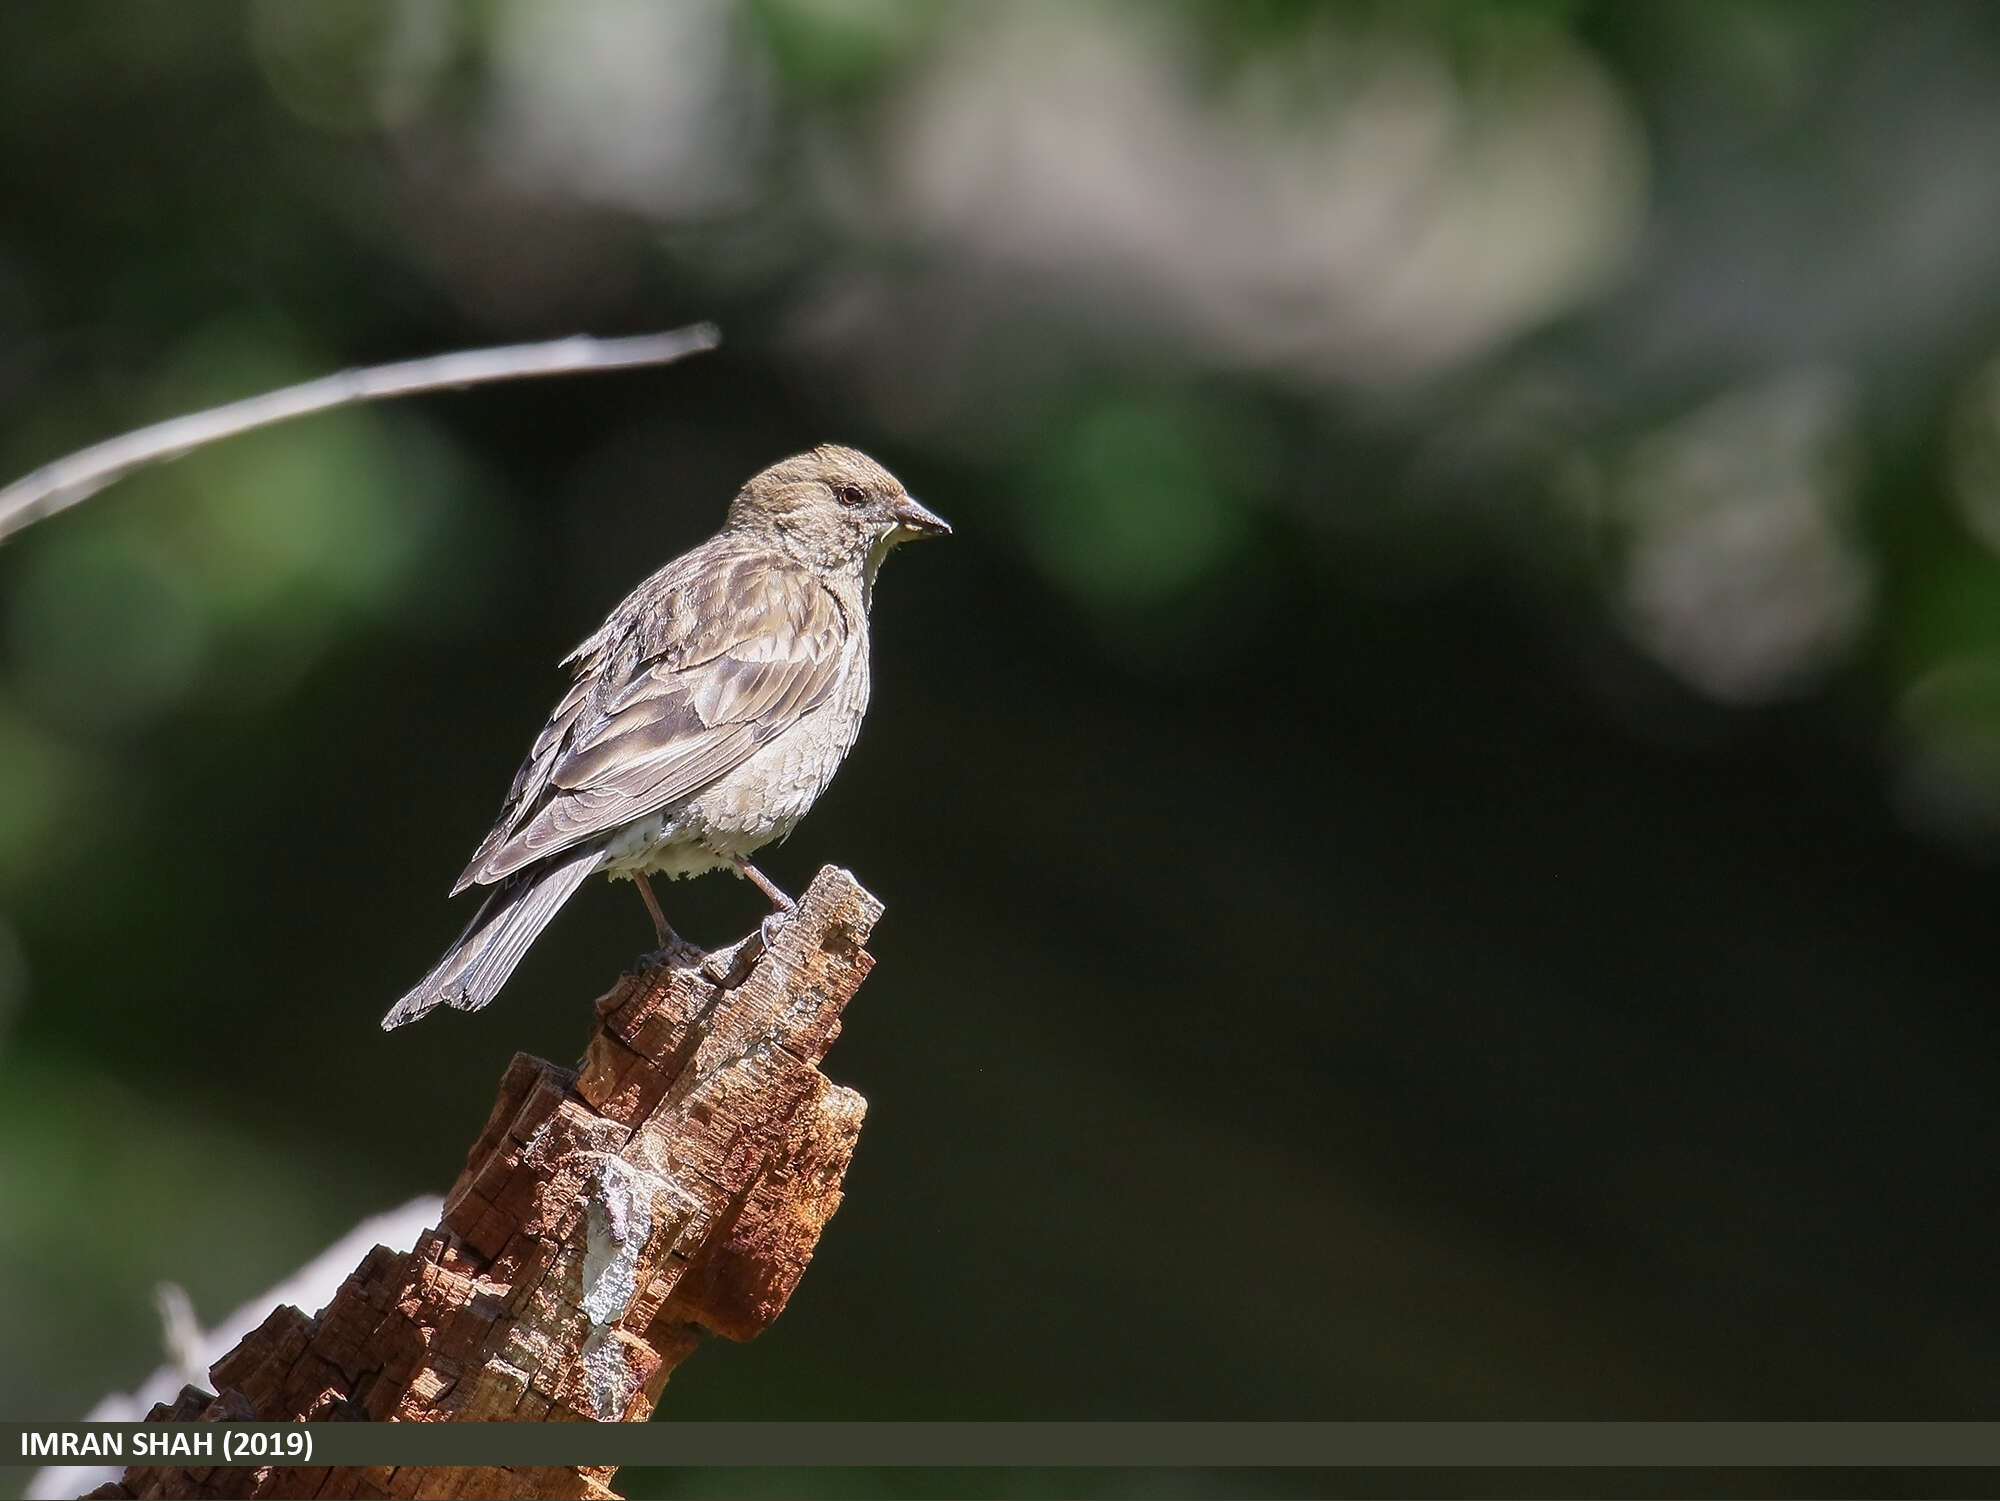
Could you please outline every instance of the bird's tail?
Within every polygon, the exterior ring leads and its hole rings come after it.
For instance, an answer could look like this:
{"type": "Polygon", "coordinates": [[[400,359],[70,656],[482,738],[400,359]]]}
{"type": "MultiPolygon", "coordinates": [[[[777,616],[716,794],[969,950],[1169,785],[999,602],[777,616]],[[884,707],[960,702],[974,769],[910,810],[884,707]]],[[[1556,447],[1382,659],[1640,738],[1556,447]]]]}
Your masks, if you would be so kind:
{"type": "Polygon", "coordinates": [[[601,852],[593,847],[574,853],[568,860],[535,866],[496,886],[463,932],[430,972],[387,1013],[380,1024],[388,1031],[420,1017],[441,1004],[468,1011],[480,1010],[495,997],[534,940],[595,866],[601,852]]]}

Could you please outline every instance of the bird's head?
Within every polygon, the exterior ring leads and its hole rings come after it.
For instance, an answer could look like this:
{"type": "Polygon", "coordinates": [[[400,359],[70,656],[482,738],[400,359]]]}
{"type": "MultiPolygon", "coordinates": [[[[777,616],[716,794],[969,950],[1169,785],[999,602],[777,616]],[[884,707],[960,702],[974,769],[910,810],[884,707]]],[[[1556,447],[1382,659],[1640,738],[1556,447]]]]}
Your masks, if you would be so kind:
{"type": "Polygon", "coordinates": [[[869,581],[887,552],[906,540],[950,535],[950,525],[909,496],[899,481],[879,464],[858,450],[825,444],[808,452],[779,462],[747,480],[728,511],[727,529],[745,532],[816,569],[833,572],[859,569],[869,581]]]}

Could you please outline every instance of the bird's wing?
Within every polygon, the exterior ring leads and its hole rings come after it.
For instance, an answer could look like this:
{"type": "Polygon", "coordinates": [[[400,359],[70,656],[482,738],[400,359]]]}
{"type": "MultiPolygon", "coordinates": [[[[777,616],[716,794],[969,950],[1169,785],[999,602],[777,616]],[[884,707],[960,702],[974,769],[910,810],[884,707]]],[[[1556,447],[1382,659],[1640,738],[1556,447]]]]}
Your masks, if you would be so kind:
{"type": "Polygon", "coordinates": [[[826,699],[837,679],[851,625],[840,601],[803,566],[764,553],[705,558],[693,554],[647,582],[577,654],[577,679],[540,735],[516,777],[500,818],[454,889],[493,883],[539,859],[608,833],[701,789],[725,774],[826,699]]]}

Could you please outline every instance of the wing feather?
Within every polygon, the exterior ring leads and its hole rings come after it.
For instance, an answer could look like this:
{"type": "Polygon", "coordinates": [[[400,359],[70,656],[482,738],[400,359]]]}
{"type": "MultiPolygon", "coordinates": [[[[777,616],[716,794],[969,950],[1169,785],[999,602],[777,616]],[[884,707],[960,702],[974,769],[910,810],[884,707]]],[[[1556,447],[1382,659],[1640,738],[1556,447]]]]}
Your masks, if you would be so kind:
{"type": "Polygon", "coordinates": [[[838,679],[851,624],[841,604],[805,567],[766,553],[717,553],[711,546],[688,555],[643,584],[574,655],[577,676],[518,772],[498,821],[455,888],[494,883],[532,862],[615,830],[698,791],[740,765],[757,749],[825,701],[838,679]]]}

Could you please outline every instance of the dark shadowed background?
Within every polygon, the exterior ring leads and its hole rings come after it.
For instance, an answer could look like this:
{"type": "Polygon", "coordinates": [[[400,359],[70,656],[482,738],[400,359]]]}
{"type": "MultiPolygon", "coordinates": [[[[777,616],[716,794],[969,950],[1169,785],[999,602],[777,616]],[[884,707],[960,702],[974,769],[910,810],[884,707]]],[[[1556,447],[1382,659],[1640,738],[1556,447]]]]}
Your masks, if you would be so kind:
{"type": "MultiPolygon", "coordinates": [[[[2000,12],[1976,4],[962,3],[874,0],[45,4],[0,9],[0,479],[123,428],[346,365],[508,340],[719,321],[725,349],[673,368],[432,397],[284,426],[135,478],[0,549],[0,1412],[71,1417],[160,1361],[156,1283],[180,1283],[211,1322],[372,1213],[449,1182],[514,1050],[573,1057],[595,996],[651,938],[629,891],[587,886],[492,1009],[383,1036],[375,1022],[465,920],[445,894],[562,683],[554,664],[635,581],[710,530],[749,471],[822,439],[874,452],[959,531],[894,561],[876,597],[875,707],[834,791],[765,868],[791,888],[836,860],[887,900],[871,977],[826,1068],[871,1101],[847,1199],[788,1313],[757,1345],[704,1349],[669,1386],[660,1418],[1991,1417],[2000,1394],[2000,1083],[2000,12]]],[[[631,1494],[937,1489],[940,1476],[653,1475],[631,1494]]],[[[751,888],[719,877],[661,892],[683,932],[727,940],[763,910],[751,888]]],[[[951,1478],[985,1495],[1197,1485],[1131,1476],[951,1478]]]]}

